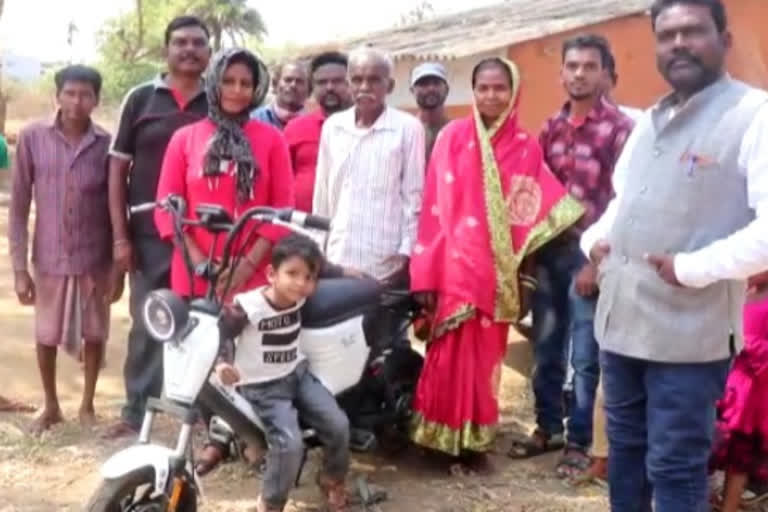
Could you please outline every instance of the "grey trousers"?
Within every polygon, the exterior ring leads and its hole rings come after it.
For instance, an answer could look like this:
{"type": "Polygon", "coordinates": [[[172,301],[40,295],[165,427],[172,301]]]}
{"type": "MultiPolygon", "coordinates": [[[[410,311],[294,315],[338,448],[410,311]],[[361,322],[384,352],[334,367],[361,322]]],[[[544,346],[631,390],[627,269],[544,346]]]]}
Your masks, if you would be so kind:
{"type": "Polygon", "coordinates": [[[267,383],[242,386],[239,390],[242,395],[251,405],[264,426],[268,449],[265,472],[262,487],[262,499],[268,507],[282,510],[299,472],[305,449],[299,422],[299,415],[303,423],[315,431],[324,448],[324,465],[322,471],[323,476],[336,481],[344,481],[349,465],[349,421],[328,390],[308,370],[308,364],[305,360],[288,376],[267,383]]]}
{"type": "Polygon", "coordinates": [[[163,383],[163,368],[162,364],[163,352],[162,344],[155,341],[148,335],[142,320],[142,309],[144,300],[150,291],[170,287],[170,265],[172,246],[158,238],[147,237],[134,239],[134,249],[137,259],[137,270],[130,275],[130,312],[132,324],[128,337],[127,355],[124,365],[124,378],[126,397],[126,403],[121,412],[122,419],[138,430],[141,425],[148,397],[160,397],[163,383]]]}

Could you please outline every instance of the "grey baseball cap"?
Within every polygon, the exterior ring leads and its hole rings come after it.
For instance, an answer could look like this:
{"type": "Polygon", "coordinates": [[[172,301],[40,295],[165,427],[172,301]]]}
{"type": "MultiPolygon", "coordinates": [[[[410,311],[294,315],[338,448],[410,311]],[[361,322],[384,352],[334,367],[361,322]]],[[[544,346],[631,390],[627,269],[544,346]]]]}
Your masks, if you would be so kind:
{"type": "Polygon", "coordinates": [[[435,62],[426,62],[413,69],[411,76],[411,86],[415,85],[420,79],[427,77],[436,77],[441,79],[447,83],[448,81],[446,68],[442,64],[435,62]]]}

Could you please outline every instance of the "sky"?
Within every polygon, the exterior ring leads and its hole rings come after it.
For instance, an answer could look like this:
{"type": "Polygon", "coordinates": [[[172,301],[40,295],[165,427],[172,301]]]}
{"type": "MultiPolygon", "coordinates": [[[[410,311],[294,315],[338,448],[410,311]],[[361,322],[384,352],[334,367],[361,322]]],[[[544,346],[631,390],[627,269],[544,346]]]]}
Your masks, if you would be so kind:
{"type": "MultiPolygon", "coordinates": [[[[42,61],[68,60],[89,61],[96,57],[96,35],[105,19],[130,9],[134,4],[134,0],[6,0],[4,17],[0,23],[0,47],[18,55],[33,57],[42,61]],[[79,30],[72,49],[67,46],[67,27],[70,21],[74,21],[79,30]]],[[[291,42],[300,44],[331,41],[340,37],[351,36],[391,26],[399,21],[400,15],[407,12],[420,2],[409,0],[250,0],[250,4],[261,11],[269,32],[267,42],[270,46],[291,42]]],[[[453,12],[467,8],[468,0],[431,0],[436,13],[453,12]]],[[[472,7],[493,3],[495,0],[472,0],[472,7]]]]}

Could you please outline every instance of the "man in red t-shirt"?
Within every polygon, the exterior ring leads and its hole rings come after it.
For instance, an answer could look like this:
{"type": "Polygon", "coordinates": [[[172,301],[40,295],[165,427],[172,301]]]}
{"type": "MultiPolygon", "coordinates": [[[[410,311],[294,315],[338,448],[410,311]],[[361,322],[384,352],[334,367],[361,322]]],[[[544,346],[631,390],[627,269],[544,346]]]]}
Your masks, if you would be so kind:
{"type": "Polygon", "coordinates": [[[295,179],[295,190],[296,208],[303,211],[311,212],[319,144],[323,124],[329,116],[352,106],[352,99],[347,78],[347,56],[338,52],[327,52],[316,56],[310,64],[311,82],[313,97],[320,108],[308,114],[299,117],[289,122],[284,131],[289,147],[295,179]]]}

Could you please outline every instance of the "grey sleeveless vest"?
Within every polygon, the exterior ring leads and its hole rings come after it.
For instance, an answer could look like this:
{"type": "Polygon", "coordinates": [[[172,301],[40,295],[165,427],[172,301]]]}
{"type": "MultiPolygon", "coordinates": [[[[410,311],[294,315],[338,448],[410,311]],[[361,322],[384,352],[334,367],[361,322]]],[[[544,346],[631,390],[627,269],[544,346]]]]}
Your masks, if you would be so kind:
{"type": "Polygon", "coordinates": [[[599,270],[600,293],[595,322],[595,333],[602,349],[625,356],[660,362],[681,363],[711,362],[729,357],[729,333],[736,334],[738,350],[742,345],[742,312],[745,296],[745,283],[721,281],[702,289],[680,288],[666,284],[643,258],[646,253],[669,254],[694,251],[727,236],[748,224],[755,217],[747,203],[747,181],[738,168],[738,159],[743,137],[759,107],[768,100],[767,94],[726,76],[693,97],[672,118],[670,98],[663,100],[646,115],[637,126],[636,143],[629,156],[629,169],[616,220],[608,238],[612,251],[599,270]]]}

